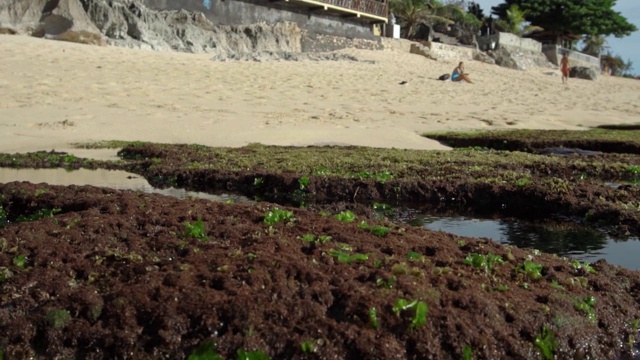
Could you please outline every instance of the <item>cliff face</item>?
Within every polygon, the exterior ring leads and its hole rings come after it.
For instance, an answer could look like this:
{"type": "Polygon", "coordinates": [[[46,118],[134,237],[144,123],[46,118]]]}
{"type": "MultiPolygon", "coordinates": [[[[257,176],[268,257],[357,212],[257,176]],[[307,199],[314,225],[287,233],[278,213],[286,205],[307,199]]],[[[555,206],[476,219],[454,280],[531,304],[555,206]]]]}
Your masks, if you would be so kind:
{"type": "Polygon", "coordinates": [[[0,28],[9,29],[16,33],[23,34],[30,34],[38,36],[57,36],[69,30],[80,31],[97,32],[97,29],[91,22],[81,3],[77,0],[0,0],[0,28]]]}
{"type": "Polygon", "coordinates": [[[302,32],[298,26],[292,23],[260,24],[241,26],[215,26],[201,13],[182,10],[172,11],[152,11],[136,0],[0,0],[0,28],[7,32],[78,42],[101,43],[120,46],[158,50],[169,50],[198,53],[215,53],[218,57],[233,56],[245,53],[266,52],[277,52],[296,53],[301,51],[301,36],[302,32]]]}

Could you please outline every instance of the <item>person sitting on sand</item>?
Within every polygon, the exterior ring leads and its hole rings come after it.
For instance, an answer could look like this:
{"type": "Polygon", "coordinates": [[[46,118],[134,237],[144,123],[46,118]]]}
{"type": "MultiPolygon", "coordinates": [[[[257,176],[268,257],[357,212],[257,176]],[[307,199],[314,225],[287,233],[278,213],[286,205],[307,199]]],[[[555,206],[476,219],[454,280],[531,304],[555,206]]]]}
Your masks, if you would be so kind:
{"type": "Polygon", "coordinates": [[[470,74],[464,72],[464,63],[460,62],[458,66],[454,69],[451,77],[452,81],[457,82],[463,80],[469,83],[474,83],[469,79],[468,75],[470,74]]]}
{"type": "Polygon", "coordinates": [[[562,80],[563,84],[569,83],[568,82],[568,80],[570,72],[569,61],[567,53],[565,52],[561,60],[561,64],[562,80]]]}

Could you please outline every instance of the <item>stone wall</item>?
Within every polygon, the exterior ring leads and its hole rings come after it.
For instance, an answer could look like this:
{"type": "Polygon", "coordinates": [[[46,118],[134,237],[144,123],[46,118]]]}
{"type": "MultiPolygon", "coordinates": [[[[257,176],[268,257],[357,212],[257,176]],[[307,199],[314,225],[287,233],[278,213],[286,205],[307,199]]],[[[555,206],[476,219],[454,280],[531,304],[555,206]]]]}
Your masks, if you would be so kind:
{"type": "Polygon", "coordinates": [[[483,51],[493,50],[499,47],[507,47],[520,49],[535,52],[542,52],[542,43],[532,39],[522,38],[514,34],[501,32],[493,35],[478,37],[477,40],[479,49],[483,51]]]}
{"type": "Polygon", "coordinates": [[[475,49],[468,47],[458,46],[432,42],[426,42],[422,44],[404,39],[381,38],[380,42],[382,49],[396,51],[409,52],[415,54],[421,55],[433,60],[452,62],[465,61],[472,61],[475,49]]]}
{"type": "Polygon", "coordinates": [[[301,29],[327,35],[362,38],[374,40],[372,26],[363,20],[342,18],[338,16],[328,16],[319,11],[314,12],[292,5],[286,1],[273,2],[262,0],[141,0],[145,5],[154,10],[184,10],[202,12],[214,25],[241,25],[254,24],[263,22],[272,25],[279,22],[292,22],[297,24],[301,29]]]}
{"type": "Polygon", "coordinates": [[[372,40],[359,38],[351,38],[329,35],[320,34],[311,31],[303,30],[301,40],[301,52],[326,52],[349,48],[353,48],[371,50],[380,50],[384,48],[381,42],[382,38],[378,37],[372,40]]]}
{"type": "Polygon", "coordinates": [[[474,49],[469,47],[457,46],[444,44],[440,43],[436,43],[432,42],[430,48],[432,53],[438,60],[457,61],[464,61],[473,60],[474,49]]]}
{"type": "Polygon", "coordinates": [[[561,58],[563,53],[567,52],[569,55],[569,63],[571,67],[578,66],[593,68],[599,71],[600,69],[600,59],[589,55],[563,48],[557,45],[551,44],[545,44],[542,51],[551,63],[559,66],[561,58]]]}

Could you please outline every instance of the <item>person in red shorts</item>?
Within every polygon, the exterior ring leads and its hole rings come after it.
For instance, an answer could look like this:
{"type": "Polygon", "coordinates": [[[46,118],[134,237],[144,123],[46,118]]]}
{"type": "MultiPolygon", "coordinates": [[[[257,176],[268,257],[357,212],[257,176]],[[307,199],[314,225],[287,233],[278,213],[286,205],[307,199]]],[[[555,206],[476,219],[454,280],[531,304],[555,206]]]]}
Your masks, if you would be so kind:
{"type": "Polygon", "coordinates": [[[561,64],[562,80],[563,84],[569,83],[568,82],[568,80],[570,72],[569,61],[567,53],[564,53],[562,58],[561,60],[561,64]]]}

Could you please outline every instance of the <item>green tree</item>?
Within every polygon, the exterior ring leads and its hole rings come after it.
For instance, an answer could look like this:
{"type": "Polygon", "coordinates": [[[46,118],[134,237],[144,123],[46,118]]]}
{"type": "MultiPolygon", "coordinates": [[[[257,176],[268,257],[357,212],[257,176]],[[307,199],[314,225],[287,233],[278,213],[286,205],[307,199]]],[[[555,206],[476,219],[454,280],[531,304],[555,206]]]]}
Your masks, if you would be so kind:
{"type": "Polygon", "coordinates": [[[410,38],[414,35],[414,31],[417,24],[423,21],[428,21],[434,23],[458,23],[469,29],[474,29],[479,28],[480,22],[471,14],[466,13],[458,6],[454,4],[444,4],[436,0],[390,0],[390,10],[399,20],[399,22],[403,29],[403,37],[410,38]]]}
{"type": "Polygon", "coordinates": [[[471,1],[468,6],[467,11],[469,13],[475,16],[477,19],[481,21],[485,19],[484,11],[483,10],[480,5],[473,1],[471,1]]]}
{"type": "Polygon", "coordinates": [[[616,0],[506,0],[501,4],[492,8],[492,13],[505,20],[507,11],[513,5],[518,5],[522,11],[526,12],[525,19],[531,23],[544,29],[559,37],[570,34],[577,35],[598,35],[622,37],[628,36],[638,28],[619,13],[613,10],[616,0]]]}
{"type": "Polygon", "coordinates": [[[500,19],[496,21],[496,25],[498,29],[505,32],[509,32],[517,35],[522,36],[534,31],[543,30],[539,26],[531,25],[526,25],[526,17],[529,12],[528,10],[521,10],[517,4],[513,4],[506,12],[506,15],[504,19],[500,19]]]}
{"type": "Polygon", "coordinates": [[[620,55],[615,55],[610,52],[606,52],[608,53],[601,55],[601,64],[603,68],[611,69],[611,74],[615,76],[623,76],[627,74],[633,68],[633,64],[630,60],[624,61],[620,55]]]}
{"type": "Polygon", "coordinates": [[[431,15],[432,10],[435,6],[434,1],[424,0],[391,0],[389,3],[390,10],[398,19],[400,24],[403,28],[403,35],[408,38],[413,36],[414,28],[419,22],[431,15]]]}
{"type": "Polygon", "coordinates": [[[603,50],[607,47],[607,43],[605,37],[601,35],[587,35],[582,39],[583,43],[583,47],[581,51],[589,55],[597,57],[605,51],[603,50]]]}

